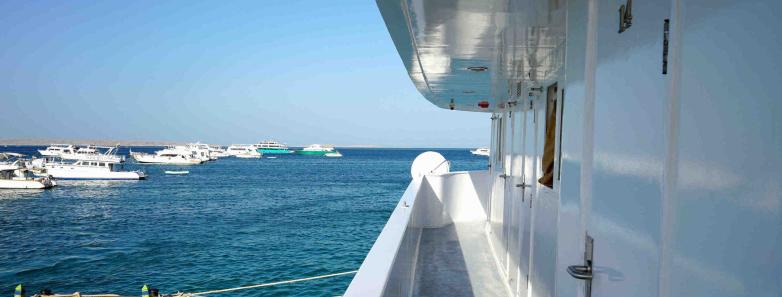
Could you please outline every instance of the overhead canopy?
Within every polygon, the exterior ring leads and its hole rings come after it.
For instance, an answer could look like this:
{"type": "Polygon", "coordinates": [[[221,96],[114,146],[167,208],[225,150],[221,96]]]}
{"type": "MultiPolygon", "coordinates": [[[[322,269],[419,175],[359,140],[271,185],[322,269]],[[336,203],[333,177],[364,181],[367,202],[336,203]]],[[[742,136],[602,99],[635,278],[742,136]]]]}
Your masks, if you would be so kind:
{"type": "Polygon", "coordinates": [[[539,86],[552,78],[560,70],[564,56],[564,0],[482,1],[456,0],[377,0],[378,6],[401,58],[414,84],[427,99],[439,107],[471,111],[492,111],[502,107],[506,101],[524,94],[527,88],[539,86]],[[486,109],[479,106],[480,101],[487,101],[490,105],[486,109]]]}

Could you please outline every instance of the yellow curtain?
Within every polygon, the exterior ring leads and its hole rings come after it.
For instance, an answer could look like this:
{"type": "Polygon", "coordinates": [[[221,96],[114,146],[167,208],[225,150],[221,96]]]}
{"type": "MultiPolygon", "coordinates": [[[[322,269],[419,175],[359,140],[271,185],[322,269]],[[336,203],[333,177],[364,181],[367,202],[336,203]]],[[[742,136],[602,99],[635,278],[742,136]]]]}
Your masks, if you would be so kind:
{"type": "Polygon", "coordinates": [[[551,100],[551,106],[548,110],[546,125],[546,131],[543,157],[542,161],[543,175],[538,181],[539,183],[553,189],[554,160],[556,131],[556,100],[551,100]]]}

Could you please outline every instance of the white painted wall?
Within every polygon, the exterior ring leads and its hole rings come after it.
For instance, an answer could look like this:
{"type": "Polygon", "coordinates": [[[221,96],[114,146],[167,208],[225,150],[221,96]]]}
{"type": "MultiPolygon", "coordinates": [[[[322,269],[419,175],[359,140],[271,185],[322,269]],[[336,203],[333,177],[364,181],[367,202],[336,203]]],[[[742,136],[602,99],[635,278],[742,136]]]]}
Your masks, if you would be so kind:
{"type": "Polygon", "coordinates": [[[439,228],[455,222],[484,222],[487,218],[487,211],[483,208],[490,196],[490,176],[488,171],[470,171],[468,172],[454,172],[437,175],[427,175],[424,179],[418,198],[424,215],[416,222],[420,228],[439,228]]]}
{"type": "MultiPolygon", "coordinates": [[[[782,2],[774,0],[742,1],[716,0],[663,0],[633,1],[633,24],[626,32],[618,33],[618,8],[628,0],[542,1],[505,1],[497,6],[496,23],[502,37],[494,46],[497,63],[515,67],[532,65],[519,62],[537,40],[527,33],[542,28],[557,33],[557,17],[566,17],[565,59],[561,69],[552,69],[544,81],[524,81],[526,95],[532,86],[546,87],[556,81],[565,95],[560,99],[562,132],[560,176],[552,190],[538,186],[542,128],[520,118],[542,118],[542,106],[536,96],[518,98],[508,81],[529,75],[512,72],[513,77],[495,77],[491,102],[519,101],[519,105],[493,109],[491,169],[477,176],[461,174],[426,177],[419,207],[428,215],[415,221],[421,227],[439,227],[456,220],[486,220],[488,234],[506,277],[517,297],[584,296],[584,282],[567,275],[566,266],[583,264],[584,238],[587,233],[594,238],[594,277],[591,296],[780,296],[782,292],[782,140],[782,104],[777,94],[782,78],[782,33],[776,25],[782,2]],[[663,26],[665,18],[671,21],[668,73],[662,74],[663,26]],[[467,185],[481,179],[482,190],[472,191],[467,185]],[[532,186],[526,192],[513,188],[519,182],[532,186]],[[566,14],[545,9],[554,6],[568,10],[566,14]]],[[[437,9],[459,9],[450,2],[440,7],[433,0],[426,5],[432,15],[439,15],[437,9]]],[[[507,75],[506,68],[490,75],[507,75]]],[[[422,13],[417,19],[428,20],[422,13]]],[[[486,40],[496,37],[487,33],[486,40]]]]}

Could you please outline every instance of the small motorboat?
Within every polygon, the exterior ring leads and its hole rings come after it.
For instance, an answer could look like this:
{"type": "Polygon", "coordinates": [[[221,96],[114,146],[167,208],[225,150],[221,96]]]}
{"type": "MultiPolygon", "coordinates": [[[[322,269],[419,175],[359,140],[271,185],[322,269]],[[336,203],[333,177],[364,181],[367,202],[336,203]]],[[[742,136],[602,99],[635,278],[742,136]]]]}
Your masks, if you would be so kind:
{"type": "Polygon", "coordinates": [[[278,158],[274,156],[271,156],[267,157],[267,159],[274,159],[278,158]]]}
{"type": "Polygon", "coordinates": [[[484,156],[490,156],[490,149],[486,147],[481,147],[470,151],[473,155],[484,156]]]}
{"type": "Polygon", "coordinates": [[[185,175],[189,174],[189,171],[184,171],[185,170],[181,171],[165,171],[165,174],[172,175],[185,175]]]}
{"type": "Polygon", "coordinates": [[[0,189],[47,189],[57,185],[55,181],[49,176],[45,176],[41,178],[35,178],[32,173],[27,167],[26,160],[21,159],[24,155],[16,153],[0,153],[0,189]]]}
{"type": "Polygon", "coordinates": [[[329,157],[341,157],[343,156],[340,152],[335,150],[336,151],[329,152],[324,154],[324,156],[329,157]]]}

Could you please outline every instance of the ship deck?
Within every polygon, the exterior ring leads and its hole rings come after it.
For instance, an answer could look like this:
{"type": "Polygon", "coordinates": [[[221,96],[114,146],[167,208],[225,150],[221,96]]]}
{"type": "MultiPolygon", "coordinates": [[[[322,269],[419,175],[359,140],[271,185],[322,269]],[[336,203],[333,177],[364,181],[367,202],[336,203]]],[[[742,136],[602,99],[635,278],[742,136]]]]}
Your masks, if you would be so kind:
{"type": "Polygon", "coordinates": [[[484,232],[484,222],[461,222],[438,228],[429,228],[423,229],[420,242],[413,296],[463,296],[467,297],[498,296],[509,296],[498,267],[492,255],[489,244],[484,232]]]}

